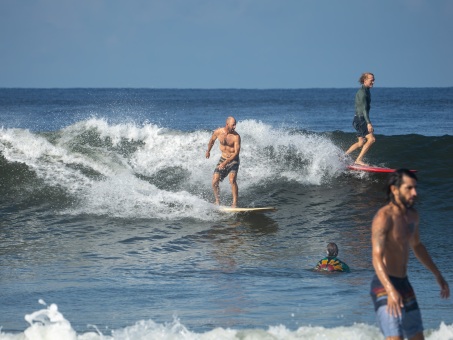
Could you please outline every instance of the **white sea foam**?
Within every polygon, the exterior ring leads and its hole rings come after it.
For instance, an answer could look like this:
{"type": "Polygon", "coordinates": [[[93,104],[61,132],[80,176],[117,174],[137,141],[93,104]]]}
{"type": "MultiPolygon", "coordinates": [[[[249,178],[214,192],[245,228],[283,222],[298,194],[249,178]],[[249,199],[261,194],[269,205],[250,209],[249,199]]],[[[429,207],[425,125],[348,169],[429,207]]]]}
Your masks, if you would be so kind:
{"type": "MultiPolygon", "coordinates": [[[[211,219],[214,210],[209,202],[212,202],[211,175],[220,155],[218,145],[212,150],[210,159],[204,158],[211,131],[182,132],[164,129],[152,124],[137,125],[127,123],[113,125],[102,119],[93,118],[67,127],[49,138],[19,129],[2,129],[0,133],[0,150],[7,161],[24,163],[50,186],[63,188],[74,197],[75,205],[64,212],[74,214],[86,213],[122,217],[148,217],[177,219],[183,218],[211,219]],[[123,151],[132,143],[133,147],[123,151]],[[90,176],[87,171],[98,175],[90,176]]],[[[271,183],[277,180],[294,181],[304,184],[318,185],[342,172],[344,168],[339,156],[343,152],[327,138],[316,134],[306,134],[282,128],[276,128],[255,120],[238,121],[237,130],[242,136],[241,165],[238,181],[241,192],[261,183],[271,183]]],[[[230,195],[229,184],[225,181],[220,188],[226,195],[230,195]]]]}
{"type": "MultiPolygon", "coordinates": [[[[160,324],[150,320],[141,320],[130,326],[110,331],[105,335],[95,326],[90,326],[94,330],[78,334],[71,326],[70,322],[66,319],[54,303],[45,308],[26,315],[25,319],[29,325],[22,333],[9,333],[0,331],[0,340],[106,340],[140,340],[144,339],[199,340],[223,339],[228,340],[248,339],[253,340],[274,340],[302,339],[306,340],[329,339],[347,340],[352,339],[384,339],[379,330],[375,325],[357,324],[349,326],[330,328],[310,326],[303,326],[295,330],[291,330],[282,325],[270,326],[266,329],[249,329],[241,330],[217,328],[204,332],[196,332],[189,330],[176,316],[172,322],[160,324]]],[[[439,328],[425,331],[426,340],[449,340],[453,338],[453,326],[440,323],[439,328]]],[[[46,305],[43,301],[39,303],[46,305]]]]}
{"type": "Polygon", "coordinates": [[[314,134],[295,133],[290,130],[281,128],[276,129],[266,124],[252,120],[248,120],[238,123],[237,131],[241,129],[243,145],[241,152],[242,162],[245,164],[247,179],[258,181],[262,178],[270,178],[283,177],[300,183],[317,185],[322,183],[325,179],[337,176],[345,167],[339,159],[343,152],[327,138],[314,134]]]}

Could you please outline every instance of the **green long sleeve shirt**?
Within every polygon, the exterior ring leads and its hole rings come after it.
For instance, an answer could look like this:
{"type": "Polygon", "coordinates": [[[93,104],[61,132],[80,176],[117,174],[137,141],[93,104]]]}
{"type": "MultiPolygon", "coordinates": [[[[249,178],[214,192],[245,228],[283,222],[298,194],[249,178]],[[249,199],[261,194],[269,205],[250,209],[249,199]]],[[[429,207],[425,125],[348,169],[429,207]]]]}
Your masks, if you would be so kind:
{"type": "Polygon", "coordinates": [[[357,92],[355,98],[355,105],[356,115],[359,117],[364,117],[364,118],[367,123],[367,124],[371,124],[371,122],[369,116],[370,107],[371,99],[370,89],[363,85],[362,86],[357,92]]]}

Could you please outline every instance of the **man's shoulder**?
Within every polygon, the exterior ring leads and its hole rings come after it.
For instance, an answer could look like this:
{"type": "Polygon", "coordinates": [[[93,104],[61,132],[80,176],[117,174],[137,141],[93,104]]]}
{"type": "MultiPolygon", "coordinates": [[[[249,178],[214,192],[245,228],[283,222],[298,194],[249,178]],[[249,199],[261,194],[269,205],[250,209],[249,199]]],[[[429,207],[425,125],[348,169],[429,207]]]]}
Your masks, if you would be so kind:
{"type": "Polygon", "coordinates": [[[364,86],[361,87],[357,90],[356,97],[361,98],[368,96],[370,92],[369,88],[368,88],[364,86]]]}
{"type": "MultiPolygon", "coordinates": [[[[374,218],[374,220],[378,220],[381,222],[389,222],[390,226],[391,225],[393,220],[405,214],[400,210],[400,208],[399,207],[391,203],[389,203],[379,209],[376,214],[374,218]]],[[[412,207],[407,209],[407,214],[413,218],[418,219],[418,211],[414,208],[412,207]]]]}
{"type": "Polygon", "coordinates": [[[394,210],[394,208],[391,204],[387,204],[379,209],[376,213],[373,221],[377,222],[372,224],[377,226],[375,227],[382,227],[391,225],[391,221],[396,214],[394,210]]]}
{"type": "Polygon", "coordinates": [[[224,132],[224,128],[223,127],[220,127],[216,128],[213,132],[214,135],[218,135],[222,133],[223,130],[224,132]]]}
{"type": "Polygon", "coordinates": [[[366,92],[366,87],[362,86],[359,88],[358,87],[357,94],[362,94],[366,92]]]}
{"type": "Polygon", "coordinates": [[[376,215],[390,215],[394,214],[393,207],[389,202],[388,204],[387,204],[383,206],[378,210],[376,215]]]}
{"type": "MultiPolygon", "coordinates": [[[[379,209],[377,213],[393,216],[397,215],[401,215],[403,213],[401,209],[395,204],[391,203],[387,203],[387,204],[383,206],[379,209]]],[[[406,209],[409,214],[414,214],[418,215],[418,211],[413,207],[411,207],[406,209]]]]}
{"type": "Polygon", "coordinates": [[[235,131],[234,131],[229,134],[232,136],[233,136],[233,138],[237,140],[238,139],[240,139],[240,135],[235,131]]]}

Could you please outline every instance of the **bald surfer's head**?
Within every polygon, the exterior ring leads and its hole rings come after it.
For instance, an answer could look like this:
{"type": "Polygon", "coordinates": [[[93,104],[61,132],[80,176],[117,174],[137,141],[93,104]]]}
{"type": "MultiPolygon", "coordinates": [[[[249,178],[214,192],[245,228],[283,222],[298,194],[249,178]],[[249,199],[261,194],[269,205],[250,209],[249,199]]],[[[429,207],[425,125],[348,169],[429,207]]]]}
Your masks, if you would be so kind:
{"type": "Polygon", "coordinates": [[[230,116],[226,119],[226,128],[228,131],[229,132],[233,132],[235,130],[236,126],[236,119],[234,117],[230,116]]]}
{"type": "Polygon", "coordinates": [[[236,123],[236,119],[232,116],[229,116],[226,120],[226,124],[228,125],[230,123],[236,123]]]}

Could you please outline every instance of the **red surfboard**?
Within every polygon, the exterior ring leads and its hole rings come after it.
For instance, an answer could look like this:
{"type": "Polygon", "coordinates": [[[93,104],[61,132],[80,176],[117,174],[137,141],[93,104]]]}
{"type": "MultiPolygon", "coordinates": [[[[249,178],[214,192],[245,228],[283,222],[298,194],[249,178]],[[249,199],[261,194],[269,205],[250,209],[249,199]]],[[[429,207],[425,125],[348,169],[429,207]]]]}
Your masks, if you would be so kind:
{"type": "MultiPolygon", "coordinates": [[[[377,173],[391,173],[396,171],[398,169],[394,169],[385,167],[371,166],[367,166],[355,164],[351,164],[353,165],[348,165],[347,168],[351,170],[360,171],[370,172],[377,173]]],[[[418,170],[409,170],[412,172],[416,172],[418,170]]]]}

